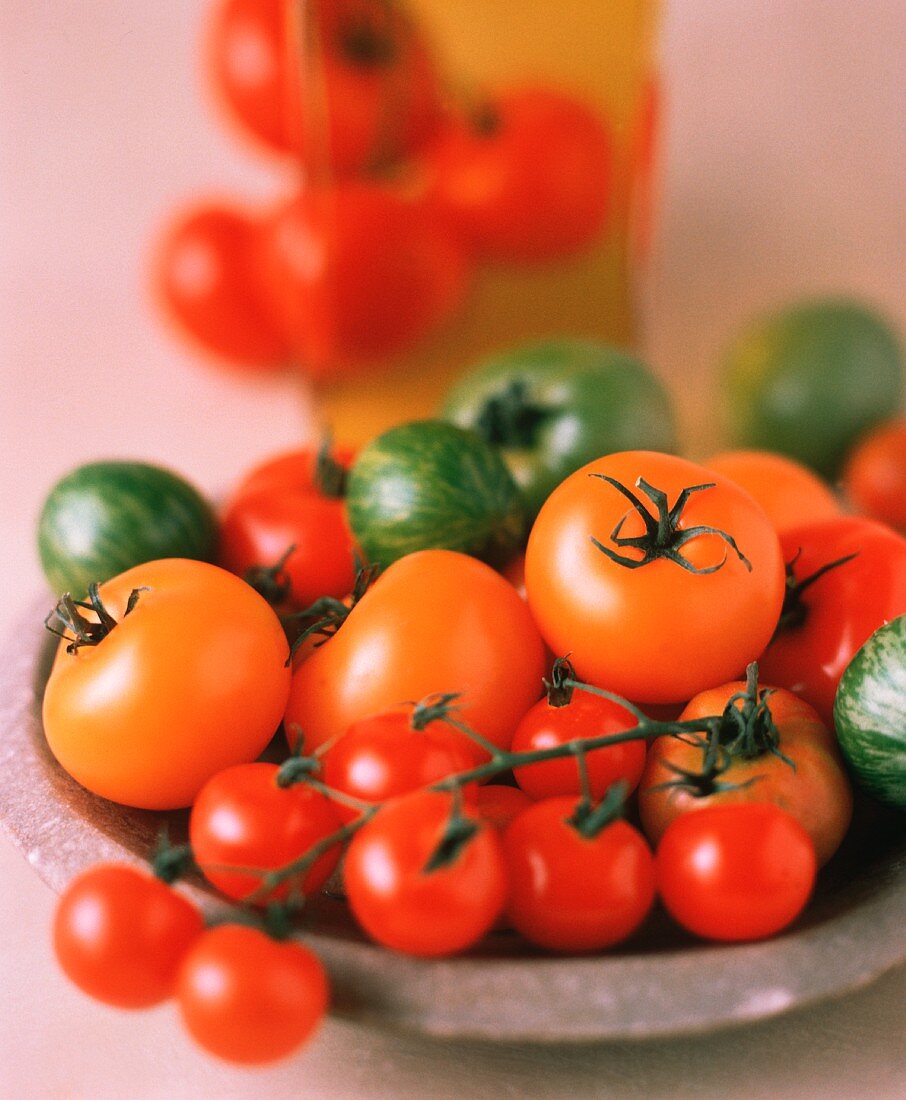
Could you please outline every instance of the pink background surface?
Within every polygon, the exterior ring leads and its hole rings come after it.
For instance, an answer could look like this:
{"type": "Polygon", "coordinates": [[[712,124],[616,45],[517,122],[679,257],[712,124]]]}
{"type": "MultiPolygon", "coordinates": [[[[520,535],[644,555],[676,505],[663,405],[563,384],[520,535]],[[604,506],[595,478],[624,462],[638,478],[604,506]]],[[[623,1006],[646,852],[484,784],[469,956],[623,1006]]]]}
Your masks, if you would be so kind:
{"type": "MultiPolygon", "coordinates": [[[[0,10],[0,429],[6,459],[0,466],[0,541],[5,589],[0,628],[41,582],[32,542],[33,522],[50,482],[74,464],[101,455],[166,460],[212,492],[228,483],[251,460],[294,441],[305,429],[304,409],[290,380],[253,384],[199,368],[157,328],[148,312],[139,260],[152,229],[176,198],[201,189],[267,196],[280,186],[273,170],[249,158],[218,129],[200,101],[195,62],[201,3],[161,0],[152,5],[116,0],[1,0],[0,10]]],[[[699,452],[712,449],[713,423],[696,411],[697,397],[708,393],[714,361],[733,326],[757,309],[799,292],[852,289],[876,301],[905,327],[906,145],[902,138],[906,17],[901,0],[800,0],[754,5],[738,0],[675,0],[669,7],[664,54],[670,87],[668,165],[663,233],[651,295],[648,353],[681,393],[689,442],[699,452]]],[[[0,1097],[413,1096],[560,1095],[795,1097],[898,1096],[906,1091],[902,1046],[906,976],[901,972],[850,998],[722,1039],[579,1050],[445,1046],[330,1022],[302,1058],[258,1076],[219,1067],[191,1049],[166,1008],[141,1017],[118,1014],[90,1003],[65,984],[53,967],[47,939],[53,898],[5,838],[0,842],[0,1097]]]]}

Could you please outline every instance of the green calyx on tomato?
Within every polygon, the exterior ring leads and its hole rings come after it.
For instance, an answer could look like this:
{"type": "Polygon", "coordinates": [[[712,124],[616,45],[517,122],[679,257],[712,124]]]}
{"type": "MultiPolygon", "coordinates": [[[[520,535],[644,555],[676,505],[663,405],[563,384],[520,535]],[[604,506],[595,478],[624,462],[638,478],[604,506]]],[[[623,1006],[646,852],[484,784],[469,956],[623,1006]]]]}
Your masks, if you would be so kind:
{"type": "Polygon", "coordinates": [[[572,699],[576,677],[575,670],[569,660],[569,655],[555,659],[552,666],[550,680],[544,679],[544,684],[547,702],[551,707],[558,708],[568,705],[572,699]]]}
{"type": "Polygon", "coordinates": [[[522,492],[528,518],[535,517],[545,499],[566,476],[604,454],[631,449],[673,451],[676,447],[674,417],[665,388],[644,364],[621,350],[589,340],[560,340],[528,346],[491,359],[464,376],[449,393],[440,415],[454,423],[473,430],[498,449],[522,492]]]}
{"type": "Polygon", "coordinates": [[[475,556],[493,565],[503,565],[514,554],[522,538],[525,522],[519,491],[498,453],[475,433],[442,421],[425,420],[403,424],[382,434],[362,450],[350,473],[347,500],[349,523],[355,538],[368,560],[384,567],[411,553],[427,549],[449,549],[475,556]]]}
{"type": "MultiPolygon", "coordinates": [[[[69,593],[64,594],[44,620],[44,626],[49,631],[67,642],[66,652],[71,655],[84,646],[97,646],[117,625],[117,621],[104,605],[100,597],[98,583],[91,583],[88,587],[88,601],[75,601],[69,593]],[[92,610],[97,616],[97,621],[92,621],[81,614],[81,610],[92,610]]],[[[125,608],[124,618],[133,611],[142,592],[150,590],[145,586],[132,589],[125,608]]]]}

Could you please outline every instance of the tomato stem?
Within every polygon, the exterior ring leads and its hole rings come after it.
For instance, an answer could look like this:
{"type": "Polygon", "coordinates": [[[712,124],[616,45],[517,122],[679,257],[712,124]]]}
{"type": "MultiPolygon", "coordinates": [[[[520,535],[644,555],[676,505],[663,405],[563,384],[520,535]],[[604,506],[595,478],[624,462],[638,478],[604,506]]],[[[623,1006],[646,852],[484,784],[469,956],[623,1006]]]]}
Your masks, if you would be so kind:
{"type": "Polygon", "coordinates": [[[802,552],[801,546],[794,556],[785,566],[786,573],[784,598],[780,616],[775,632],[774,637],[783,632],[801,627],[808,617],[808,607],[802,598],[803,593],[827,573],[851,561],[859,555],[857,551],[827,563],[802,579],[797,579],[795,575],[795,566],[802,552]]]}
{"type": "Polygon", "coordinates": [[[582,836],[587,839],[593,839],[611,823],[621,817],[629,791],[628,784],[621,779],[610,786],[601,802],[596,807],[590,798],[583,798],[567,822],[582,836]]]}
{"type": "Polygon", "coordinates": [[[421,701],[409,703],[413,708],[410,720],[410,726],[413,730],[423,731],[431,721],[439,720],[447,721],[455,708],[454,704],[460,697],[458,693],[436,693],[425,697],[421,701]]]}
{"type": "Polygon", "coordinates": [[[317,453],[314,477],[315,486],[323,496],[334,499],[340,499],[345,497],[348,477],[348,470],[332,456],[332,438],[328,432],[324,437],[317,453]]]}
{"type": "Polygon", "coordinates": [[[575,670],[571,663],[568,654],[562,657],[556,658],[552,666],[550,680],[543,680],[545,688],[548,705],[555,708],[559,708],[568,705],[571,701],[574,688],[578,682],[575,679],[575,670]]]}
{"type": "MultiPolygon", "coordinates": [[[[75,600],[66,592],[44,619],[44,626],[51,633],[68,642],[66,649],[67,654],[75,654],[82,646],[97,646],[118,624],[101,601],[98,584],[94,582],[88,586],[88,602],[75,600]],[[93,612],[97,617],[97,621],[92,620],[80,613],[85,610],[93,612]]],[[[138,602],[141,593],[151,590],[146,586],[134,588],[129,595],[123,618],[131,614],[138,602]]]]}
{"type": "Polygon", "coordinates": [[[285,568],[289,558],[296,549],[296,544],[290,544],[275,563],[269,566],[258,564],[253,565],[245,572],[243,579],[253,588],[273,607],[279,607],[289,599],[292,593],[292,581],[285,568]]]}
{"type": "Polygon", "coordinates": [[[526,449],[536,445],[538,431],[550,415],[544,408],[530,401],[527,384],[522,380],[514,378],[501,390],[486,399],[477,417],[474,428],[486,441],[496,447],[526,449]]]}

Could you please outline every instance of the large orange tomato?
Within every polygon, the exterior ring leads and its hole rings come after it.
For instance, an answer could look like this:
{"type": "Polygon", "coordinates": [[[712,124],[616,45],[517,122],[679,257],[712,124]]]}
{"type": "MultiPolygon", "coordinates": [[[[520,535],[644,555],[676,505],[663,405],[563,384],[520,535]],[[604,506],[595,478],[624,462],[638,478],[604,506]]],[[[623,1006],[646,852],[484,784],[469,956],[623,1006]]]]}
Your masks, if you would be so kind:
{"type": "Polygon", "coordinates": [[[784,593],[784,568],[777,534],[761,507],[730,480],[683,459],[654,452],[637,451],[614,454],[592,462],[566,479],[549,497],[532,528],[526,555],[526,583],[529,603],[544,638],[555,653],[568,653],[580,678],[641,702],[664,703],[686,700],[699,691],[739,674],[764,649],[778,621],[784,593]]]}
{"type": "Polygon", "coordinates": [[[206,780],[226,767],[255,760],[279,726],[289,689],[290,671],[285,666],[288,648],[281,624],[267,602],[245,582],[214,565],[181,559],[166,559],[134,567],[99,587],[101,604],[115,622],[102,637],[96,613],[82,609],[82,632],[96,635],[95,644],[83,644],[73,651],[62,641],[45,692],[43,707],[44,729],[51,751],[73,778],[93,792],[114,801],[146,809],[168,809],[189,806],[206,780]]]}
{"type": "MultiPolygon", "coordinates": [[[[639,808],[643,826],[652,844],[657,844],[670,822],[681,814],[717,804],[745,802],[773,802],[797,819],[812,839],[820,865],[826,862],[839,846],[851,821],[852,793],[834,737],[810,705],[785,689],[778,689],[763,699],[779,736],[775,748],[793,763],[788,763],[762,741],[759,753],[750,755],[742,752],[729,758],[729,768],[717,777],[718,784],[730,784],[736,789],[719,789],[699,795],[680,786],[655,788],[678,778],[675,768],[701,773],[704,749],[679,738],[663,737],[653,741],[639,788],[639,808]]],[[[682,721],[723,714],[733,696],[746,693],[746,683],[734,682],[702,692],[691,701],[680,716],[682,721]]],[[[739,732],[727,722],[723,742],[739,732]]],[[[747,700],[737,698],[733,705],[741,714],[747,700]]]]}
{"type": "Polygon", "coordinates": [[[337,633],[295,669],[284,723],[291,739],[295,730],[301,731],[306,752],[346,732],[354,722],[432,693],[457,692],[461,694],[459,717],[496,745],[508,748],[517,723],[540,695],[545,664],[544,647],[525,603],[502,576],[478,560],[451,550],[426,550],[406,556],[390,566],[351,611],[337,633]]]}

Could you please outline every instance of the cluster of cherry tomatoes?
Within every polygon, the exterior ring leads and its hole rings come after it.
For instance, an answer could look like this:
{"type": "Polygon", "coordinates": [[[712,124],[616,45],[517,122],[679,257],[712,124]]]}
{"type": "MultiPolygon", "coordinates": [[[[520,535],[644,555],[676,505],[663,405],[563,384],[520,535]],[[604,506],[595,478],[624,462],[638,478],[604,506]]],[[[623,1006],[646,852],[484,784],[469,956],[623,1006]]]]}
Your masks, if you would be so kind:
{"type": "Polygon", "coordinates": [[[219,566],[177,558],[138,565],[76,600],[64,596],[50,620],[63,639],[44,696],[48,745],[75,779],[105,798],[158,811],[191,805],[187,844],[158,851],[153,875],[125,866],[92,867],[69,886],[56,913],[55,942],[62,968],[82,989],[110,1004],[139,1008],[174,996],[189,1033],[205,1048],[234,1062],[265,1062],[296,1050],[326,1010],[329,986],[313,952],[289,936],[295,911],[320,893],[342,861],[342,891],[360,927],[379,945],[426,958],[462,952],[490,933],[521,935],[529,944],[559,952],[601,951],[633,935],[658,899],[678,924],[697,936],[731,942],[771,936],[796,918],[849,827],[854,796],[833,733],[833,701],[841,673],[871,632],[906,610],[906,539],[884,524],[845,513],[829,487],[791,460],[756,452],[727,453],[700,466],[671,455],[639,451],[608,455],[573,473],[548,497],[530,531],[526,551],[502,573],[468,555],[440,548],[410,552],[377,575],[359,570],[342,494],[351,452],[324,448],[281,455],[248,474],[222,511],[219,566]],[[195,906],[169,884],[189,868],[240,908],[207,928],[195,906]],[[287,747],[283,764],[257,760],[282,720],[287,747]]]}
{"type": "Polygon", "coordinates": [[[220,203],[195,206],[173,222],[158,251],[153,280],[164,308],[181,333],[204,352],[237,367],[268,369],[294,364],[312,376],[374,364],[408,348],[454,315],[466,297],[477,263],[531,264],[560,259],[585,248],[602,235],[610,206],[611,139],[605,124],[582,101],[555,89],[530,84],[508,88],[468,105],[450,103],[429,42],[401,4],[384,0],[323,0],[303,6],[280,0],[218,0],[212,9],[207,51],[209,80],[228,117],[259,146],[300,167],[296,189],[272,208],[258,212],[220,203]],[[304,25],[292,16],[304,6],[304,25]]]}

